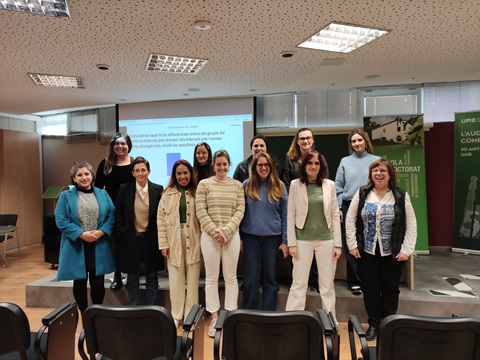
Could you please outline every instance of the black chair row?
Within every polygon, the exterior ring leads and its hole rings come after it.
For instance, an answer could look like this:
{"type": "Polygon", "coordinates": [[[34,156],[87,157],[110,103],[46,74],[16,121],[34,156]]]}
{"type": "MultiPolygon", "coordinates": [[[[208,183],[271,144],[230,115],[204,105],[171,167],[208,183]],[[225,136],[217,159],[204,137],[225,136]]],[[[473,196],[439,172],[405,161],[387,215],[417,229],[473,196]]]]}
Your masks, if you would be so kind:
{"type": "Polygon", "coordinates": [[[30,331],[30,325],[27,317],[25,313],[18,305],[6,302],[0,302],[0,360],[7,360],[20,359],[25,360],[29,359],[52,360],[75,360],[75,334],[78,321],[78,311],[75,303],[66,303],[46,316],[42,320],[42,326],[36,333],[30,331]]]}

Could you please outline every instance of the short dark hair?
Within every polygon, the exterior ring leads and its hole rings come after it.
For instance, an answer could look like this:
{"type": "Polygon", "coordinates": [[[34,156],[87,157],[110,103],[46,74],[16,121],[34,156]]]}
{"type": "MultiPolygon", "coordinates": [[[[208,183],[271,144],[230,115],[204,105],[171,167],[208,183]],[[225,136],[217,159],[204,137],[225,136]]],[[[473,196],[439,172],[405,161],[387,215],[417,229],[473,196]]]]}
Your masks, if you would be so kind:
{"type": "Polygon", "coordinates": [[[72,167],[70,170],[70,177],[73,185],[74,183],[75,185],[74,178],[78,170],[82,168],[86,168],[92,175],[92,184],[94,183],[96,174],[91,164],[85,161],[77,161],[75,162],[74,162],[72,167]]]}
{"type": "Polygon", "coordinates": [[[140,156],[136,158],[135,158],[133,162],[129,165],[131,165],[131,171],[133,171],[135,166],[136,165],[141,163],[145,164],[145,165],[150,172],[150,165],[148,161],[144,158],[140,156]]]}
{"type": "Polygon", "coordinates": [[[392,188],[397,184],[398,180],[397,174],[394,166],[390,161],[386,159],[381,158],[377,160],[370,164],[369,169],[369,184],[373,184],[372,171],[374,169],[382,164],[386,166],[390,177],[389,182],[389,187],[392,188]]]}

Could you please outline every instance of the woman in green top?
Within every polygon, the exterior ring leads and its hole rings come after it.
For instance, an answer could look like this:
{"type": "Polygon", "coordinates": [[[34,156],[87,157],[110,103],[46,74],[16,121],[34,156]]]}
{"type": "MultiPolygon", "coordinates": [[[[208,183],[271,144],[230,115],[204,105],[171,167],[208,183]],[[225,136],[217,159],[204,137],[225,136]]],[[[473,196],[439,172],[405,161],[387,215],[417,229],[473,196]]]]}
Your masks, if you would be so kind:
{"type": "Polygon", "coordinates": [[[341,235],[339,211],[336,195],[335,182],[326,179],[326,165],[321,154],[316,151],[310,151],[303,156],[298,172],[298,178],[291,182],[289,196],[287,222],[287,236],[289,252],[293,259],[293,278],[285,310],[303,310],[305,306],[306,294],[310,267],[314,255],[317,263],[319,278],[319,287],[323,310],[335,312],[335,302],[334,279],[337,260],[341,254],[341,235]]]}

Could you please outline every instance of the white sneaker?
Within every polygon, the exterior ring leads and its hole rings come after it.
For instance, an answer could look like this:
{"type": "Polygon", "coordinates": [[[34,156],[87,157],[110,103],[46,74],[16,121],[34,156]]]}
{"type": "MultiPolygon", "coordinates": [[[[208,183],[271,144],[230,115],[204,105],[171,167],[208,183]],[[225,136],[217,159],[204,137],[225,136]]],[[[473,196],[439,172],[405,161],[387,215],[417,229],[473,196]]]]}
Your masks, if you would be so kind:
{"type": "Polygon", "coordinates": [[[211,320],[208,330],[208,336],[212,338],[216,337],[215,336],[216,329],[215,328],[216,323],[218,319],[218,317],[212,317],[211,320]]]}

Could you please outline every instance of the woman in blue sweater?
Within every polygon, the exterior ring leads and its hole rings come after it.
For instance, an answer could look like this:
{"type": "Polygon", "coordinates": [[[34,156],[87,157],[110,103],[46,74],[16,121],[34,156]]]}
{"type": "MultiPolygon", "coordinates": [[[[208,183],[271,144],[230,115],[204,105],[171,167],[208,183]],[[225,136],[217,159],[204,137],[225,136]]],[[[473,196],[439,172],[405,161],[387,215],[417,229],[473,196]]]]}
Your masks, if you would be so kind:
{"type": "Polygon", "coordinates": [[[357,190],[362,186],[368,183],[369,170],[369,165],[380,158],[377,156],[373,155],[373,147],[368,134],[363,129],[359,128],[353,130],[348,136],[348,140],[350,155],[346,157],[342,158],[336,174],[335,181],[338,202],[341,212],[340,211],[342,234],[342,240],[344,252],[347,260],[347,276],[346,283],[353,295],[362,295],[361,284],[358,274],[357,260],[350,254],[346,245],[345,234],[345,219],[352,199],[357,190]]]}
{"type": "Polygon", "coordinates": [[[246,193],[246,206],[243,220],[240,226],[240,233],[243,245],[244,283],[243,287],[244,301],[244,308],[275,311],[276,306],[276,299],[278,288],[276,272],[277,264],[277,253],[283,258],[288,257],[287,235],[287,192],[285,186],[280,180],[273,159],[268,153],[262,152],[253,158],[250,178],[244,181],[243,185],[246,193]],[[261,274],[263,274],[263,288],[262,299],[260,299],[259,287],[261,274]]]}

